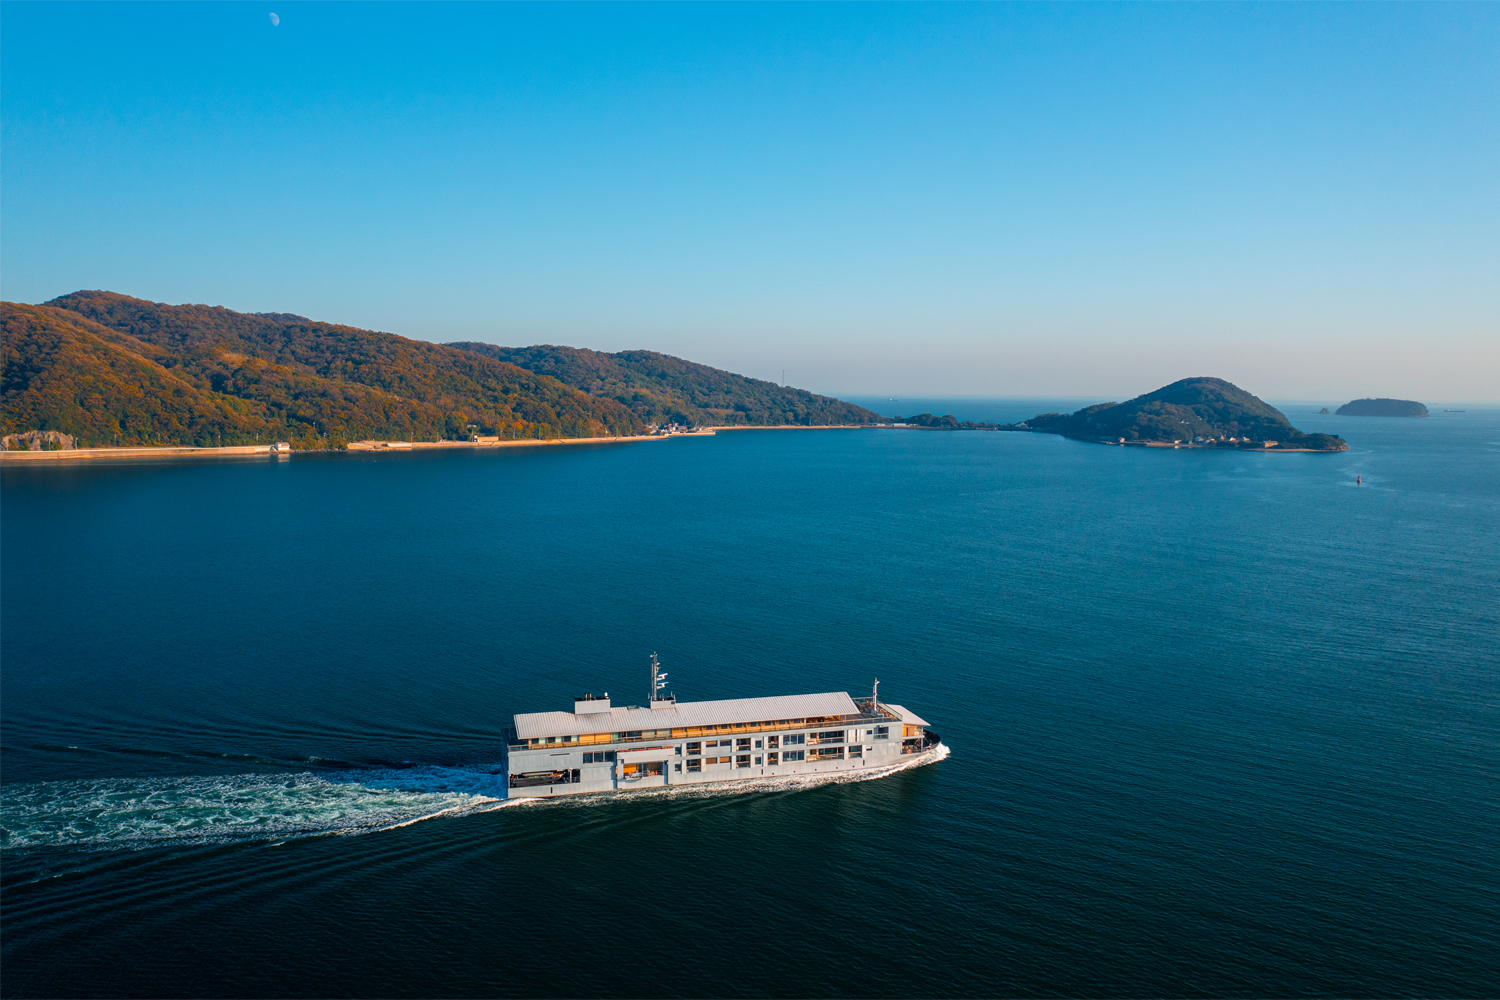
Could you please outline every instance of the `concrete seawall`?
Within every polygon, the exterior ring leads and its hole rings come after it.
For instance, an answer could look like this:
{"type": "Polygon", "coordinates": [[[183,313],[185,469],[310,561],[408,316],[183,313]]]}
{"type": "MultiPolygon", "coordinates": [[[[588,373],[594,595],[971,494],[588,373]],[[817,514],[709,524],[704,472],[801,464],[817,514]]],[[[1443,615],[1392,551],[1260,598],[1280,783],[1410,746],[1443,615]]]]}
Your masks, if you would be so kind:
{"type": "Polygon", "coordinates": [[[175,446],[143,447],[78,448],[49,451],[9,450],[0,451],[0,462],[39,462],[176,457],[236,457],[270,454],[271,444],[244,446],[210,447],[175,446]]]}

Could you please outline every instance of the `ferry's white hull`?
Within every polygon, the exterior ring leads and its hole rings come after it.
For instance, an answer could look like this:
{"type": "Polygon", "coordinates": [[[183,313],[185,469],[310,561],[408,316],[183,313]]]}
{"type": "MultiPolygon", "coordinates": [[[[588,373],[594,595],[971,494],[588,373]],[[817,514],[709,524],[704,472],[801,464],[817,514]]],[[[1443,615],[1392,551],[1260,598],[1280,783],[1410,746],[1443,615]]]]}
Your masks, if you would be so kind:
{"type": "MultiPolygon", "coordinates": [[[[571,795],[632,792],[683,786],[726,786],[751,779],[774,785],[777,779],[803,779],[808,777],[845,775],[851,778],[877,777],[934,761],[947,755],[947,746],[940,742],[914,753],[894,753],[862,758],[799,762],[774,766],[731,767],[724,765],[711,770],[679,772],[669,767],[658,774],[639,774],[618,778],[613,776],[614,766],[583,767],[579,781],[508,789],[508,799],[545,798],[571,795]]],[[[680,764],[683,758],[674,758],[680,764]]]]}

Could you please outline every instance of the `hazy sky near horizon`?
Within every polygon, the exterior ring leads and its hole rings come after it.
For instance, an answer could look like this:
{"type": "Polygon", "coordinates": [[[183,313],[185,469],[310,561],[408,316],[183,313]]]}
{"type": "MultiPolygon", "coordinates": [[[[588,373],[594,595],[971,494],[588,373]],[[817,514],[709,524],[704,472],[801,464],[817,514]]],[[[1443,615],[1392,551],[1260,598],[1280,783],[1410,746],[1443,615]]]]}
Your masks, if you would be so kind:
{"type": "Polygon", "coordinates": [[[294,313],[426,339],[652,349],[829,393],[1057,394],[1121,399],[1188,375],[1216,374],[1266,398],[1340,401],[1370,394],[1444,401],[1500,400],[1500,4],[741,5],[309,4],[0,4],[0,297],[33,303],[85,287],[155,299],[294,313]]]}

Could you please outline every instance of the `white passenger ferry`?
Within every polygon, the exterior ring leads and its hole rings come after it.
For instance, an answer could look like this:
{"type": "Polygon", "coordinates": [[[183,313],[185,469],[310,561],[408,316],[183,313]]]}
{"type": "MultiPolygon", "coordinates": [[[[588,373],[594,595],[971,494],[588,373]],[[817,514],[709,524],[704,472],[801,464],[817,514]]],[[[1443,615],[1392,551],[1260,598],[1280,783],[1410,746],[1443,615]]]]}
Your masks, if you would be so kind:
{"type": "Polygon", "coordinates": [[[651,696],[647,706],[612,707],[609,695],[575,698],[573,711],[518,714],[508,735],[506,761],[509,798],[541,797],[859,770],[873,772],[916,762],[914,755],[935,755],[942,742],[923,719],[901,706],[878,702],[878,680],[869,699],[857,701],[845,692],[679,703],[673,695],[662,696],[665,679],[654,653],[651,659],[651,696]]]}

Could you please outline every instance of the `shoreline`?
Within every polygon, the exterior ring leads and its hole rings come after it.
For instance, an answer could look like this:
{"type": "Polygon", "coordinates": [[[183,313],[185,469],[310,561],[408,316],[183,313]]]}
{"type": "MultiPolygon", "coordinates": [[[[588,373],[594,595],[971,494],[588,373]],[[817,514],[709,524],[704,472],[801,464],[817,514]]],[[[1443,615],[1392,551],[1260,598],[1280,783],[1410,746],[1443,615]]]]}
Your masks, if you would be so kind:
{"type": "MultiPolygon", "coordinates": [[[[351,442],[342,449],[313,449],[275,453],[277,458],[298,454],[323,454],[341,451],[374,454],[398,453],[421,450],[467,448],[479,450],[516,447],[545,447],[592,444],[610,444],[658,441],[686,437],[715,436],[719,431],[742,430],[797,430],[874,429],[867,425],[746,425],[716,426],[669,434],[637,435],[604,437],[465,441],[404,441],[364,440],[351,442]]],[[[0,463],[13,462],[17,463],[179,458],[239,458],[253,456],[272,457],[271,444],[207,447],[181,445],[83,448],[44,451],[0,450],[0,463]]]]}
{"type": "MultiPolygon", "coordinates": [[[[0,463],[91,461],[114,459],[199,458],[238,458],[258,456],[273,457],[270,444],[218,447],[162,446],[82,448],[45,451],[0,450],[0,463]]],[[[274,453],[277,458],[298,454],[327,454],[342,451],[368,453],[397,453],[420,450],[458,448],[485,449],[499,448],[641,442],[681,437],[712,436],[717,428],[666,435],[642,435],[611,437],[501,440],[497,441],[447,441],[425,442],[363,440],[349,443],[344,449],[314,449],[274,453]]]]}
{"type": "MultiPolygon", "coordinates": [[[[716,426],[669,434],[605,437],[460,441],[389,441],[367,440],[351,442],[343,449],[310,449],[298,452],[277,452],[274,457],[288,457],[293,454],[320,454],[341,451],[371,454],[387,454],[422,450],[467,448],[478,450],[518,447],[546,447],[595,444],[618,444],[666,440],[675,438],[713,436],[724,431],[846,430],[939,430],[947,428],[858,424],[820,425],[738,425],[716,426]]],[[[178,445],[156,446],[83,448],[46,451],[0,450],[0,463],[17,463],[157,459],[273,457],[272,444],[217,447],[182,446],[178,445]]],[[[1107,446],[1234,451],[1238,452],[1332,454],[1349,448],[1335,450],[1283,447],[1220,447],[1216,445],[1185,443],[1103,441],[1064,434],[1056,435],[1065,439],[1107,446]]],[[[1058,433],[1027,428],[999,426],[985,429],[1018,431],[1031,433],[1058,433]]]]}
{"type": "MultiPolygon", "coordinates": [[[[1095,440],[1063,434],[1057,435],[1070,440],[1107,446],[1126,447],[1139,447],[1178,450],[1184,449],[1224,451],[1229,452],[1282,453],[1333,454],[1349,450],[1348,446],[1338,449],[1321,449],[1286,447],[1243,447],[1236,445],[1221,446],[1213,444],[1154,442],[1137,441],[1133,442],[1095,440]]],[[[1055,433],[1044,431],[1036,431],[1033,433],[1055,433]]]]}

